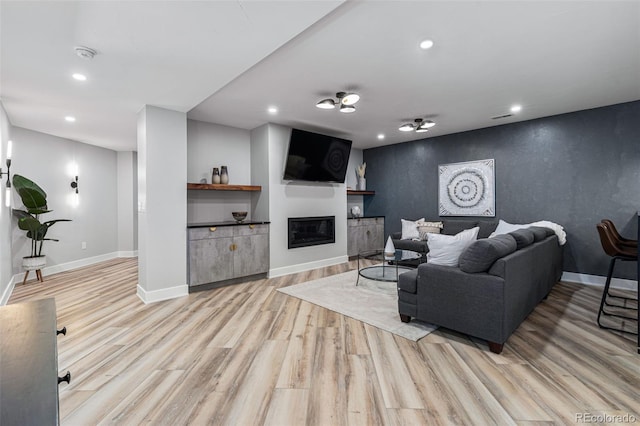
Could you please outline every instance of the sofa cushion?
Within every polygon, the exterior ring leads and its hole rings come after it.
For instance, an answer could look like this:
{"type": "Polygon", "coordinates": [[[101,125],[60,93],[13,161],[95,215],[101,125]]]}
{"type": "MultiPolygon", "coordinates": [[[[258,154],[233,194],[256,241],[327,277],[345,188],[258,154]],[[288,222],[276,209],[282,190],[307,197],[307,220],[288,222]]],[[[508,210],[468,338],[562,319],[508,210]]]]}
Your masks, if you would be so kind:
{"type": "MultiPolygon", "coordinates": [[[[519,229],[508,233],[515,239],[517,246],[517,250],[519,250],[530,245],[534,242],[534,236],[533,232],[528,229],[519,229]]],[[[497,238],[497,236],[493,238],[497,238]]]]}
{"type": "Polygon", "coordinates": [[[517,245],[515,238],[509,234],[503,234],[490,239],[486,238],[477,240],[467,247],[460,256],[459,261],[459,266],[462,271],[469,273],[476,273],[488,271],[496,260],[516,251],[517,245]]]}
{"type": "Polygon", "coordinates": [[[424,217],[415,221],[401,219],[402,230],[402,234],[401,239],[419,239],[418,225],[425,221],[424,217]]]}
{"type": "Polygon", "coordinates": [[[479,229],[477,226],[473,228],[464,230],[453,236],[442,234],[431,234],[428,241],[429,252],[427,254],[427,262],[433,264],[449,266],[458,266],[459,262],[459,257],[469,244],[476,240],[479,229]]]}
{"type": "Polygon", "coordinates": [[[459,233],[464,230],[470,229],[478,225],[478,220],[443,220],[443,225],[442,234],[451,235],[455,235],[459,233]]]}
{"type": "Polygon", "coordinates": [[[527,229],[530,231],[534,234],[534,242],[537,242],[542,240],[554,234],[553,230],[549,228],[537,226],[531,226],[527,229]]]}

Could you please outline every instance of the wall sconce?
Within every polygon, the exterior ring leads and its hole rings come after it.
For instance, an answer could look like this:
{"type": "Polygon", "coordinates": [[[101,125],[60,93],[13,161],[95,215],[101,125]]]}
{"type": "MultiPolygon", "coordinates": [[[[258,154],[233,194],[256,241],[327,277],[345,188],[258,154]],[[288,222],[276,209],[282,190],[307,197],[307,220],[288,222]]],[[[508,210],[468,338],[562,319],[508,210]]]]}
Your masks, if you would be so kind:
{"type": "Polygon", "coordinates": [[[75,176],[75,180],[70,183],[71,188],[74,189],[76,194],[80,193],[79,192],[78,187],[78,176],[75,176]]]}
{"type": "Polygon", "coordinates": [[[11,165],[12,147],[12,142],[13,141],[9,140],[7,146],[7,152],[6,161],[7,171],[5,172],[2,171],[2,168],[0,168],[0,177],[5,174],[7,175],[6,187],[5,194],[5,206],[10,207],[11,203],[11,188],[10,169],[11,165]]]}

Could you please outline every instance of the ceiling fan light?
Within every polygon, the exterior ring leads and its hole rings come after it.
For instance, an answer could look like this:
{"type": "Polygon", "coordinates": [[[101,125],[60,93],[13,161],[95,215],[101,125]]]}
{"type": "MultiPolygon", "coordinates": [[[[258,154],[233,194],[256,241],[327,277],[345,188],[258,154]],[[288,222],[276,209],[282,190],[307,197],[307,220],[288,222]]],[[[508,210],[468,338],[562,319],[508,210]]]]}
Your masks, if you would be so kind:
{"type": "Polygon", "coordinates": [[[358,94],[354,93],[346,93],[341,99],[341,103],[344,105],[353,105],[359,101],[360,97],[358,94]]]}
{"type": "Polygon", "coordinates": [[[421,126],[422,127],[418,127],[415,131],[416,133],[420,133],[427,132],[428,130],[428,129],[421,126]]]}
{"type": "Polygon", "coordinates": [[[399,130],[405,132],[409,132],[414,130],[414,125],[410,123],[406,123],[399,127],[399,130]]]}
{"type": "Polygon", "coordinates": [[[317,107],[321,109],[334,109],[335,107],[335,103],[333,100],[333,99],[328,98],[323,100],[322,100],[317,103],[316,106],[317,107]]]}
{"type": "MultiPolygon", "coordinates": [[[[435,126],[436,123],[430,120],[426,120],[422,122],[418,128],[419,129],[425,129],[425,130],[435,126]]],[[[416,131],[418,131],[417,129],[416,131]]]]}
{"type": "Polygon", "coordinates": [[[355,112],[356,108],[352,105],[347,105],[343,104],[340,108],[340,112],[346,113],[350,113],[355,112]]]}

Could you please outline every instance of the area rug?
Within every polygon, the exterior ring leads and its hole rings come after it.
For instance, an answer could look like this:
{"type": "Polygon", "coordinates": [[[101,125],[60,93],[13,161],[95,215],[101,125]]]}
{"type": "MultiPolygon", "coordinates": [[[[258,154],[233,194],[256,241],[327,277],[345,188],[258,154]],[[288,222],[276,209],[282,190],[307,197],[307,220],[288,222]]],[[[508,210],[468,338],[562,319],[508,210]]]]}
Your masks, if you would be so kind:
{"type": "Polygon", "coordinates": [[[436,329],[436,326],[412,319],[411,323],[404,323],[400,321],[398,312],[396,283],[370,280],[361,277],[356,287],[357,271],[348,272],[278,289],[279,291],[347,316],[416,342],[436,329]]]}

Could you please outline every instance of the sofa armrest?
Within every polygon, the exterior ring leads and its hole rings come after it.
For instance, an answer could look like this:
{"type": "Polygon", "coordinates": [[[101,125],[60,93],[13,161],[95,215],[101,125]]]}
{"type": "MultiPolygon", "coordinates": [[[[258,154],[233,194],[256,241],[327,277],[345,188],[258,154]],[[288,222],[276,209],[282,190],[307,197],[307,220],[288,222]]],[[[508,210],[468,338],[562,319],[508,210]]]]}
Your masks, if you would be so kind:
{"type": "Polygon", "coordinates": [[[417,291],[417,304],[418,308],[417,317],[422,320],[497,343],[504,343],[510,334],[505,327],[505,282],[502,278],[483,273],[466,273],[455,267],[427,264],[418,266],[417,291]]]}
{"type": "Polygon", "coordinates": [[[402,232],[400,231],[398,232],[394,232],[390,234],[391,238],[394,240],[400,240],[402,236],[402,232]]]}

